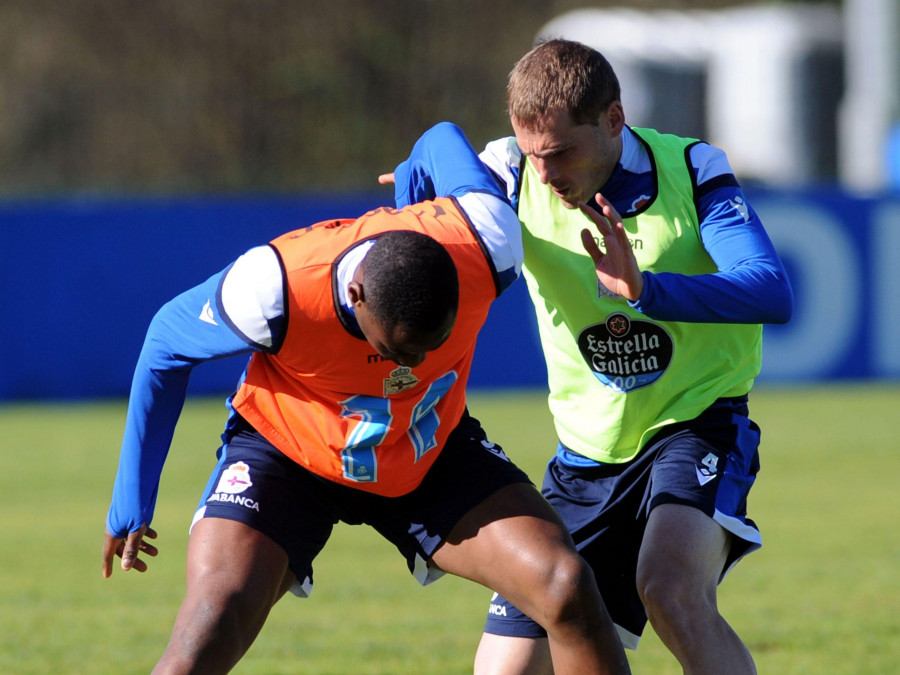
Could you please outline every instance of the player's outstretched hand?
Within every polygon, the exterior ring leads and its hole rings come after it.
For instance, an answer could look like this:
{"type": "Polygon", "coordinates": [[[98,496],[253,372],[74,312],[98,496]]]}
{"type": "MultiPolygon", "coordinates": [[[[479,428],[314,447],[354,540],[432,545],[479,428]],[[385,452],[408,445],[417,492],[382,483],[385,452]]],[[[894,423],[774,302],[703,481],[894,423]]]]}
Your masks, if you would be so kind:
{"type": "Polygon", "coordinates": [[[378,175],[378,183],[384,185],[393,184],[395,181],[393,172],[389,173],[378,175]]]}
{"type": "Polygon", "coordinates": [[[102,573],[104,578],[108,578],[112,575],[113,560],[114,556],[118,556],[122,559],[121,568],[125,571],[133,569],[144,573],[147,569],[147,563],[138,556],[142,553],[147,556],[154,557],[158,554],[158,549],[145,539],[156,539],[157,535],[156,531],[144,524],[139,530],[129,534],[126,539],[115,537],[106,531],[102,551],[102,573]]]}
{"type": "Polygon", "coordinates": [[[637,300],[643,290],[644,282],[621,218],[613,206],[598,192],[595,198],[601,208],[601,212],[584,203],[578,205],[581,211],[587,215],[594,223],[604,242],[605,253],[600,248],[592,232],[588,229],[582,230],[581,235],[583,246],[594,262],[598,279],[607,289],[632,301],[637,300]]]}

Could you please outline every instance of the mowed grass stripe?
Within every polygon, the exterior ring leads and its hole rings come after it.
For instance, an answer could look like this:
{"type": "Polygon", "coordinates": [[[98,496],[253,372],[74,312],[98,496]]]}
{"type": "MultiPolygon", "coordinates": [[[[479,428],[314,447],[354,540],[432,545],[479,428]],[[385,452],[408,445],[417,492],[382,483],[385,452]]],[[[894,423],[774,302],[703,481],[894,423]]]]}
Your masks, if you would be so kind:
{"type": "MultiPolygon", "coordinates": [[[[750,502],[751,514],[763,529],[764,548],[741,563],[720,589],[720,607],[754,652],[761,673],[851,675],[895,674],[900,660],[900,499],[897,495],[900,437],[895,420],[900,403],[900,386],[859,385],[757,389],[751,398],[751,413],[763,428],[762,470],[750,502]]],[[[148,672],[164,647],[183,592],[183,572],[188,523],[213,463],[225,412],[222,399],[190,399],[180,422],[163,478],[155,521],[161,552],[146,575],[117,571],[109,581],[100,577],[100,545],[124,421],[125,401],[70,404],[8,404],[0,407],[4,467],[0,475],[0,519],[3,535],[0,560],[0,672],[19,674],[148,672]]],[[[490,593],[471,583],[448,577],[422,590],[409,575],[399,553],[367,528],[340,526],[316,563],[315,593],[305,602],[289,596],[275,608],[262,634],[235,673],[286,673],[410,675],[469,673],[490,593]]],[[[542,392],[474,392],[469,404],[495,441],[539,483],[555,438],[542,392]]],[[[629,654],[636,674],[675,675],[681,671],[649,629],[638,652],[629,654]]]]}

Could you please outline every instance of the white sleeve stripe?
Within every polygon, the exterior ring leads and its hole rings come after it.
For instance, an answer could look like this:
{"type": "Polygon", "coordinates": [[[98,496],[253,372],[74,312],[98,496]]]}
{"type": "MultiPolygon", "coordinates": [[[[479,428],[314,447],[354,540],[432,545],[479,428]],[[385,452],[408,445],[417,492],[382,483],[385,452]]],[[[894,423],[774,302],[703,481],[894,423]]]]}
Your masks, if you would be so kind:
{"type": "Polygon", "coordinates": [[[522,157],[514,136],[489,142],[479,156],[483,163],[505,183],[507,198],[513,201],[517,198],[518,182],[518,172],[522,157]]]}
{"type": "Polygon", "coordinates": [[[283,316],[284,307],[283,288],[283,276],[280,264],[274,250],[268,246],[260,246],[250,250],[239,258],[227,272],[221,287],[221,310],[229,322],[247,338],[265,347],[271,347],[274,341],[269,323],[283,316]]]}
{"type": "Polygon", "coordinates": [[[471,192],[457,198],[459,203],[480,236],[492,259],[499,275],[508,270],[514,270],[515,277],[519,275],[523,257],[523,249],[520,223],[516,214],[506,202],[496,196],[485,193],[471,192]]]}

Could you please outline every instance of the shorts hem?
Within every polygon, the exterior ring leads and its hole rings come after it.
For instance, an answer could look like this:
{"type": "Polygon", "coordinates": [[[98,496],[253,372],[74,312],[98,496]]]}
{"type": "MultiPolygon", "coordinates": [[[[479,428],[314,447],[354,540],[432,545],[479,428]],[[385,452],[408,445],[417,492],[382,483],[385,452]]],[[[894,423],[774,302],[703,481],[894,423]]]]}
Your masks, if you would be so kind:
{"type": "MultiPolygon", "coordinates": [[[[537,624],[532,622],[506,621],[492,620],[485,626],[484,633],[504,637],[534,639],[540,639],[548,637],[546,631],[537,624]]],[[[634,651],[638,648],[641,636],[626,629],[617,624],[613,624],[624,648],[634,651]]]]}

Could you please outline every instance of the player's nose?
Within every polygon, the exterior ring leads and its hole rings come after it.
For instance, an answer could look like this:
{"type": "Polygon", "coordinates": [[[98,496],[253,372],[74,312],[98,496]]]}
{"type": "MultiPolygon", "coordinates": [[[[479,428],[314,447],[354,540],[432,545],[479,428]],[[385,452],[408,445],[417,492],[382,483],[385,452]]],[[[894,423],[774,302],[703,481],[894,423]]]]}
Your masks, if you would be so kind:
{"type": "Polygon", "coordinates": [[[552,163],[546,159],[540,158],[534,158],[533,163],[534,167],[538,174],[540,180],[542,184],[547,184],[556,178],[557,173],[554,169],[552,163]]]}

